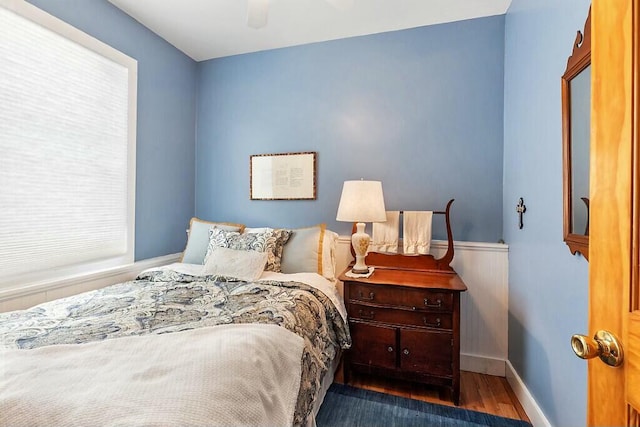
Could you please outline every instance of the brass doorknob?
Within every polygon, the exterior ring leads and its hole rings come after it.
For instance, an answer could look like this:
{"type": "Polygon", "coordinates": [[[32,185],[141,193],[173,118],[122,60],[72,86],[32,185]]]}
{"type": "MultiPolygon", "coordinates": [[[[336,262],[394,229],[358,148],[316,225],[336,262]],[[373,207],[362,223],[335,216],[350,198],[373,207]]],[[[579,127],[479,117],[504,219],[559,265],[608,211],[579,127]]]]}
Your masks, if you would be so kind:
{"type": "Polygon", "coordinates": [[[623,363],[624,355],[622,347],[617,338],[610,332],[603,330],[598,330],[592,339],[583,335],[573,335],[571,339],[571,345],[574,352],[577,356],[583,359],[590,359],[599,356],[602,361],[608,365],[614,367],[618,367],[623,363]]]}

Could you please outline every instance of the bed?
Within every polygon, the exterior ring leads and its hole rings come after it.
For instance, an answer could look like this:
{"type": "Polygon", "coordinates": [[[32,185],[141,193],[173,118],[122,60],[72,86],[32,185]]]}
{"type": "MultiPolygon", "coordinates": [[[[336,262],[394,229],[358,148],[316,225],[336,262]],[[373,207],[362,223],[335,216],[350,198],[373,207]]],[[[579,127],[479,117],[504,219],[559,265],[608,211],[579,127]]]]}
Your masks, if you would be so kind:
{"type": "MultiPolygon", "coordinates": [[[[331,235],[321,226],[289,232],[290,247],[282,246],[274,251],[232,249],[229,240],[215,242],[210,230],[220,230],[220,225],[204,224],[210,239],[197,243],[194,222],[182,262],[141,272],[135,280],[49,302],[24,310],[0,314],[0,425],[28,425],[315,425],[315,415],[332,380],[341,351],[350,346],[345,307],[331,277],[331,235]],[[268,253],[265,271],[253,275],[238,271],[238,277],[220,272],[235,263],[241,270],[247,265],[245,254],[268,253]],[[191,256],[202,252],[203,243],[207,245],[206,262],[199,264],[191,256]],[[218,253],[241,255],[239,259],[219,258],[217,267],[214,259],[218,253]]],[[[247,234],[273,233],[273,229],[249,229],[222,233],[246,241],[247,234]]],[[[252,236],[248,239],[254,243],[260,238],[252,236]]]]}

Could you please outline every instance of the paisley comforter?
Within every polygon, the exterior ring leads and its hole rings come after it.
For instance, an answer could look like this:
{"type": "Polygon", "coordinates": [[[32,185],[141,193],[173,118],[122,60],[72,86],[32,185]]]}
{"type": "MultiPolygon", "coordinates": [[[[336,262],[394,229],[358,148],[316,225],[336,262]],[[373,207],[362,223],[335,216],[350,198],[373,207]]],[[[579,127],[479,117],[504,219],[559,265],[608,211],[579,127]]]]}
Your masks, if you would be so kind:
{"type": "Polygon", "coordinates": [[[245,282],[218,276],[198,276],[166,269],[144,272],[135,280],[39,305],[27,310],[0,314],[0,349],[30,349],[57,344],[78,344],[114,338],[169,333],[219,325],[253,323],[278,325],[300,336],[304,341],[301,364],[301,379],[294,417],[294,424],[299,425],[307,422],[324,376],[340,349],[350,347],[350,337],[343,318],[337,308],[325,294],[316,288],[302,282],[270,281],[245,282]]]}

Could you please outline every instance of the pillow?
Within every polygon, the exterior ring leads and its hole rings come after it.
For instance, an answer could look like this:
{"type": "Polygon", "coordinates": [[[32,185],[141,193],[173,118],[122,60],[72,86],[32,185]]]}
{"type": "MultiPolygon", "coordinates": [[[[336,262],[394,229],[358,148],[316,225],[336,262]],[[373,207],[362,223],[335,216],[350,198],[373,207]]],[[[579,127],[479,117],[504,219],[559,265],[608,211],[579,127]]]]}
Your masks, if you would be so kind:
{"type": "Polygon", "coordinates": [[[274,229],[270,227],[247,227],[241,232],[244,233],[262,233],[270,231],[273,231],[274,229]]]}
{"type": "Polygon", "coordinates": [[[187,243],[182,257],[181,262],[195,264],[203,264],[209,241],[209,230],[213,225],[225,230],[242,232],[244,228],[244,224],[238,224],[222,222],[212,222],[206,221],[193,217],[190,222],[187,243]]]}
{"type": "Polygon", "coordinates": [[[281,269],[283,273],[293,273],[310,272],[317,273],[330,280],[335,280],[335,251],[338,234],[326,229],[326,224],[320,224],[312,227],[292,230],[293,232],[287,244],[284,246],[281,265],[281,269]]]}
{"type": "Polygon", "coordinates": [[[212,228],[209,232],[209,241],[205,261],[215,247],[223,247],[238,250],[250,250],[267,253],[267,258],[266,271],[281,272],[281,260],[283,247],[291,235],[291,231],[282,229],[274,229],[259,233],[246,233],[242,234],[232,231],[226,231],[219,228],[212,228]]]}
{"type": "Polygon", "coordinates": [[[322,275],[326,278],[332,281],[336,279],[336,269],[337,265],[336,260],[336,253],[339,236],[338,234],[330,230],[325,230],[324,242],[323,247],[323,271],[322,275]]]}
{"type": "Polygon", "coordinates": [[[220,247],[216,247],[211,251],[203,268],[202,275],[219,275],[233,277],[249,282],[257,280],[261,276],[267,261],[267,253],[263,252],[237,250],[220,247]]]}

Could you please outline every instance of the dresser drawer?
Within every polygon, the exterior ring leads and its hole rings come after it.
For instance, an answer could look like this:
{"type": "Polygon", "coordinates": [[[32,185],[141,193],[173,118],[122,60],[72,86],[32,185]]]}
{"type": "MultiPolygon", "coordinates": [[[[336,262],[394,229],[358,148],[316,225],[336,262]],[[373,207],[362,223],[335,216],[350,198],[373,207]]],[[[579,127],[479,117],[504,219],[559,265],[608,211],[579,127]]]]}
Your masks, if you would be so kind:
{"type": "Polygon", "coordinates": [[[436,328],[452,330],[452,314],[444,312],[440,313],[436,312],[430,312],[394,309],[353,303],[349,304],[349,318],[367,321],[373,321],[401,325],[436,328]]]}
{"type": "Polygon", "coordinates": [[[453,307],[453,293],[435,290],[421,289],[409,289],[392,286],[363,284],[352,282],[349,286],[349,298],[351,302],[362,302],[405,307],[417,310],[428,310],[451,311],[453,307]]]}

